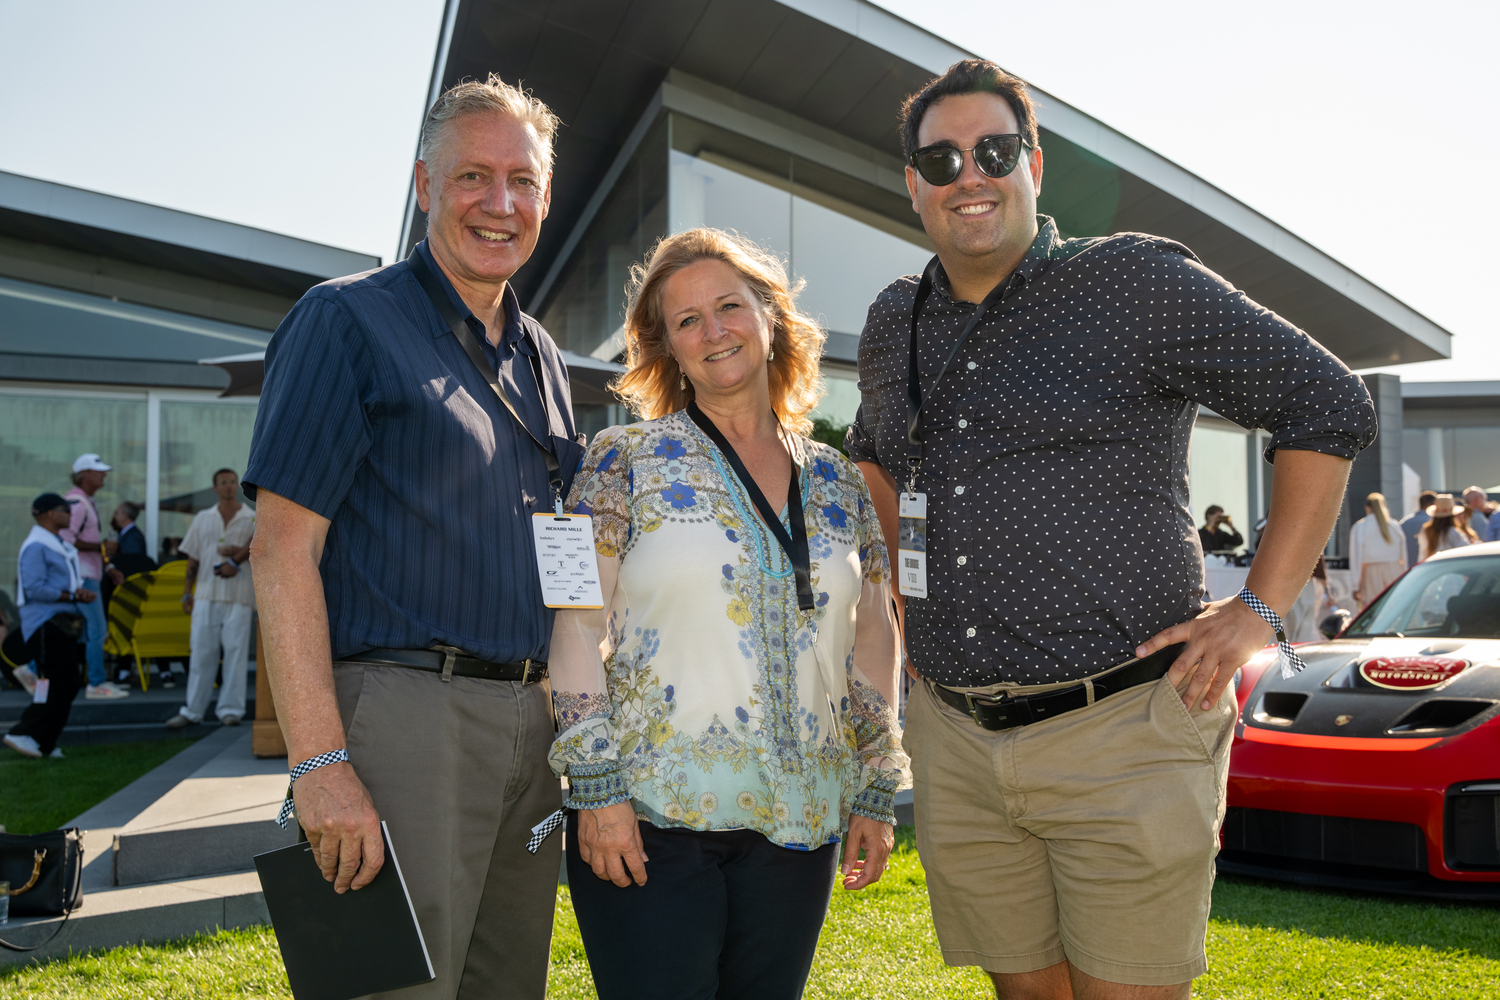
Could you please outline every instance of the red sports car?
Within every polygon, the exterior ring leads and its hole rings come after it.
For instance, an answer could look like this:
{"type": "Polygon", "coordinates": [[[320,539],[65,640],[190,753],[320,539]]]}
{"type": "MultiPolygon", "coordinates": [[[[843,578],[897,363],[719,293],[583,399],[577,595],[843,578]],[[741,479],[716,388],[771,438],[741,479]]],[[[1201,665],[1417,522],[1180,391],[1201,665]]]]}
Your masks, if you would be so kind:
{"type": "Polygon", "coordinates": [[[1339,887],[1429,896],[1500,900],[1500,542],[1441,553],[1407,572],[1332,640],[1297,647],[1308,669],[1286,680],[1276,668],[1276,648],[1268,647],[1242,668],[1239,715],[1231,757],[1227,808],[1217,866],[1225,872],[1339,887]]]}

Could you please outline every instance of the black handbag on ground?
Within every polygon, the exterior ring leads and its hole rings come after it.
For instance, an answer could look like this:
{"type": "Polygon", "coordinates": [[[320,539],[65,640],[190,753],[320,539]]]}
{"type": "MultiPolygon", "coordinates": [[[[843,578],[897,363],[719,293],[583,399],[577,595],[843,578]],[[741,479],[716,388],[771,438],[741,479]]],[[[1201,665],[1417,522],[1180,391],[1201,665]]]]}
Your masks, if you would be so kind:
{"type": "Polygon", "coordinates": [[[83,859],[82,832],[75,827],[34,835],[0,834],[0,880],[10,883],[9,913],[11,917],[65,916],[63,920],[46,940],[34,945],[24,946],[0,939],[0,946],[15,951],[32,951],[51,941],[62,929],[71,913],[80,906],[83,859]]]}

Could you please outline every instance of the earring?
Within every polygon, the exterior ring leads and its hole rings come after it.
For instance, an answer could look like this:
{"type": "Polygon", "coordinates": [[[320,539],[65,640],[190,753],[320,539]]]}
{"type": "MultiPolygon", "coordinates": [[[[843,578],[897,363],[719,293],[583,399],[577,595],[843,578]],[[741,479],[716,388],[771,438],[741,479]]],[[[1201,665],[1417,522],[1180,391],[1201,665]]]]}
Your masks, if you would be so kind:
{"type": "Polygon", "coordinates": [[[687,381],[684,373],[681,373],[679,379],[679,389],[683,391],[687,390],[687,381]]]}
{"type": "Polygon", "coordinates": [[[774,360],[775,354],[774,346],[772,346],[769,351],[768,356],[768,363],[774,360]]]}

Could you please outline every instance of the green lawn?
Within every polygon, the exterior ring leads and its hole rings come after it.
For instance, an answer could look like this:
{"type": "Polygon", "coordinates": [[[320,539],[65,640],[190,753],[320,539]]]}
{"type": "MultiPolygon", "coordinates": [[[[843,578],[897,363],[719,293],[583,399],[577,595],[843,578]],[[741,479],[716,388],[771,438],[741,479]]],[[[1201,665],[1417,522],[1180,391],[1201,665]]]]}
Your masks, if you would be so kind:
{"type": "Polygon", "coordinates": [[[32,759],[0,747],[0,823],[9,833],[24,834],[52,831],[191,745],[192,739],[171,739],[143,742],[63,747],[65,759],[32,759]]]}
{"type": "MultiPolygon", "coordinates": [[[[1343,894],[1226,878],[1216,885],[1208,948],[1213,969],[1196,983],[1196,996],[1215,998],[1318,998],[1322,1000],[1443,1000],[1495,996],[1500,978],[1500,907],[1432,903],[1343,894]]],[[[985,976],[974,969],[949,969],[941,960],[930,923],[922,873],[905,828],[898,851],[883,883],[861,893],[836,892],[807,992],[808,998],[993,998],[985,976]]],[[[270,928],[254,928],[147,947],[126,948],[0,973],[0,999],[197,997],[219,1000],[290,996],[270,928]]],[[[565,1000],[595,997],[566,887],[561,889],[555,925],[549,997],[565,1000]]]]}

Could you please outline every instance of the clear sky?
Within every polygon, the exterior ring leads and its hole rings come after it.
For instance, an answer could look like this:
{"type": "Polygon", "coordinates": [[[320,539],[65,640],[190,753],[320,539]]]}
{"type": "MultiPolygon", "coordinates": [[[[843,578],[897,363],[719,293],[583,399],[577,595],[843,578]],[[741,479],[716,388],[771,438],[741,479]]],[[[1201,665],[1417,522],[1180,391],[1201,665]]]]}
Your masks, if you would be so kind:
{"type": "MultiPolygon", "coordinates": [[[[1500,34],[1500,4],[1472,2],[1415,5],[1384,0],[1222,2],[1085,0],[1048,4],[997,3],[993,0],[882,0],[881,6],[998,63],[1181,164],[1310,241],[1454,333],[1454,360],[1396,368],[1405,379],[1500,379],[1500,320],[1491,304],[1500,263],[1500,203],[1492,177],[1500,167],[1493,42],[1500,34]]],[[[409,171],[435,49],[442,0],[266,0],[250,5],[155,0],[0,1],[0,168],[380,255],[389,261],[398,238],[409,171]]]]}

